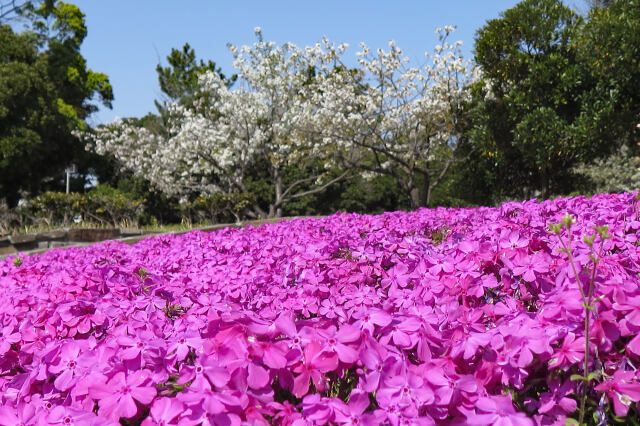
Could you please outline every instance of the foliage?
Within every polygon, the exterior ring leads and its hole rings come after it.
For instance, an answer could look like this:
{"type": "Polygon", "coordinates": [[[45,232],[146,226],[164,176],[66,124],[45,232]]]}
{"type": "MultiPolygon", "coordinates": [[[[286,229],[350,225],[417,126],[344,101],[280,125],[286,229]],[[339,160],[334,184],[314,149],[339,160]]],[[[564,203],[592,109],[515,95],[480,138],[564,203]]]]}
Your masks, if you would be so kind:
{"type": "Polygon", "coordinates": [[[302,49],[289,43],[280,46],[264,41],[260,31],[256,31],[257,41],[253,46],[231,47],[238,80],[232,91],[217,71],[202,74],[194,108],[189,109],[177,102],[168,105],[169,135],[161,135],[130,120],[103,126],[87,137],[93,141],[97,152],[112,154],[135,174],[147,177],[159,190],[190,200],[199,194],[250,192],[252,184],[270,188],[269,196],[258,195],[252,209],[255,216],[280,216],[287,203],[296,211],[311,203],[314,197],[347,177],[350,170],[364,170],[367,179],[379,174],[390,175],[415,207],[428,203],[432,191],[441,181],[457,158],[456,152],[467,143],[465,103],[469,100],[469,87],[474,77],[470,65],[462,60],[459,43],[449,44],[446,38],[453,29],[448,26],[442,33],[432,64],[420,69],[403,67],[407,60],[396,46],[374,58],[363,45],[358,69],[349,69],[343,65],[341,57],[347,47],[327,41],[302,49]]]}
{"type": "Polygon", "coordinates": [[[230,217],[237,223],[244,219],[243,212],[255,203],[253,195],[248,193],[216,193],[209,195],[202,195],[185,205],[181,205],[181,209],[183,213],[183,219],[190,223],[200,223],[204,222],[217,223],[228,223],[230,217]]]}
{"type": "Polygon", "coordinates": [[[82,194],[76,193],[67,193],[47,191],[37,196],[30,202],[29,209],[33,213],[35,217],[40,219],[50,226],[55,224],[61,226],[68,226],[73,223],[75,219],[80,217],[84,209],[84,205],[86,201],[82,194]]]}
{"type": "Polygon", "coordinates": [[[606,158],[597,160],[588,164],[583,163],[578,165],[574,168],[574,172],[587,178],[589,182],[586,186],[587,189],[595,192],[630,192],[640,189],[640,157],[633,155],[627,147],[623,146],[619,151],[606,158]]]}
{"type": "Polygon", "coordinates": [[[475,43],[475,59],[483,71],[483,83],[476,88],[477,111],[473,121],[473,138],[492,179],[488,184],[497,187],[493,190],[514,197],[528,197],[537,192],[543,195],[564,190],[568,186],[567,169],[578,160],[586,158],[583,143],[575,137],[574,125],[581,110],[580,100],[583,90],[583,69],[577,58],[576,43],[582,24],[581,18],[559,0],[525,0],[502,13],[499,19],[489,20],[477,33],[475,43]]]}
{"type": "Polygon", "coordinates": [[[318,198],[314,205],[314,212],[321,214],[330,214],[336,211],[379,214],[388,211],[403,209],[409,209],[410,204],[406,195],[398,186],[394,179],[386,174],[367,179],[357,176],[342,182],[318,198]]]}
{"type": "MultiPolygon", "coordinates": [[[[199,90],[199,77],[206,72],[210,72],[217,73],[227,86],[231,86],[236,79],[235,75],[228,79],[222,73],[220,68],[216,66],[215,62],[209,60],[206,62],[202,60],[196,62],[196,55],[194,49],[186,42],[181,50],[173,48],[167,58],[168,66],[164,67],[159,63],[156,68],[159,85],[162,92],[168,99],[168,101],[178,102],[186,106],[192,106],[196,100],[196,94],[199,90]]],[[[164,107],[156,100],[156,105],[159,111],[163,111],[164,107]]]]}
{"type": "Polygon", "coordinates": [[[106,185],[102,184],[86,194],[75,193],[45,192],[36,197],[28,203],[28,210],[34,217],[43,221],[50,226],[68,226],[77,221],[94,222],[118,227],[124,224],[137,224],[144,209],[144,199],[137,199],[128,194],[106,185]]]}
{"type": "Polygon", "coordinates": [[[484,72],[484,86],[476,86],[472,137],[478,154],[472,156],[477,174],[484,176],[479,185],[475,176],[468,176],[465,180],[469,185],[482,186],[477,192],[486,193],[485,202],[511,197],[519,198],[554,193],[568,193],[584,187],[572,172],[578,164],[591,164],[595,159],[609,156],[625,144],[634,149],[639,136],[637,124],[640,119],[640,67],[637,59],[640,55],[640,4],[637,0],[594,2],[588,17],[582,19],[559,0],[526,0],[503,13],[500,19],[491,20],[477,33],[475,49],[476,60],[484,72]]]}
{"type": "Polygon", "coordinates": [[[16,34],[9,25],[0,25],[0,190],[11,205],[15,205],[22,190],[36,193],[45,188],[61,188],[63,171],[73,161],[86,171],[87,166],[83,146],[70,132],[75,129],[86,129],[85,119],[98,108],[89,101],[95,98],[108,107],[113,98],[111,86],[107,77],[88,68],[86,62],[80,53],[80,46],[86,34],[83,13],[75,6],[62,2],[53,3],[45,1],[38,5],[29,3],[25,9],[29,30],[16,34]]]}
{"type": "Polygon", "coordinates": [[[9,231],[20,225],[22,223],[20,215],[13,209],[8,206],[7,203],[0,199],[0,235],[4,235],[9,233],[9,231]]]}
{"type": "Polygon", "coordinates": [[[637,126],[640,120],[640,0],[618,0],[609,2],[607,7],[594,7],[576,43],[580,60],[584,69],[588,71],[587,78],[591,88],[584,94],[583,109],[580,119],[580,130],[579,137],[588,140],[592,146],[596,147],[602,142],[610,146],[608,153],[625,144],[634,149],[640,137],[640,130],[637,126]]]}
{"type": "MultiPolygon", "coordinates": [[[[578,380],[583,381],[580,402],[578,426],[583,424],[586,412],[586,404],[588,395],[591,390],[590,384],[601,375],[599,371],[591,371],[592,344],[590,340],[592,312],[597,312],[598,304],[604,295],[594,298],[594,294],[598,291],[596,284],[598,263],[602,262],[605,240],[612,238],[608,231],[608,225],[600,226],[594,226],[594,233],[583,236],[583,242],[588,246],[589,252],[588,256],[591,261],[592,265],[582,265],[583,270],[579,273],[576,267],[577,263],[572,245],[572,234],[571,229],[576,219],[567,213],[559,223],[550,225],[550,230],[560,238],[562,249],[558,249],[567,255],[575,283],[579,290],[584,310],[584,361],[581,375],[577,374],[572,376],[570,380],[578,380]],[[581,275],[587,275],[587,285],[583,281],[581,275]],[[599,238],[599,244],[594,247],[597,234],[599,238]],[[566,241],[563,233],[566,229],[566,241]]],[[[598,357],[596,348],[594,355],[598,357]]]]}
{"type": "Polygon", "coordinates": [[[115,188],[101,184],[84,195],[83,216],[86,220],[109,224],[115,227],[131,224],[137,225],[145,207],[145,199],[136,198],[115,188]]]}
{"type": "Polygon", "coordinates": [[[56,0],[2,0],[0,3],[0,24],[5,24],[10,21],[14,20],[18,20],[24,17],[24,13],[28,10],[32,9],[39,4],[44,4],[48,7],[52,7],[56,0]]]}

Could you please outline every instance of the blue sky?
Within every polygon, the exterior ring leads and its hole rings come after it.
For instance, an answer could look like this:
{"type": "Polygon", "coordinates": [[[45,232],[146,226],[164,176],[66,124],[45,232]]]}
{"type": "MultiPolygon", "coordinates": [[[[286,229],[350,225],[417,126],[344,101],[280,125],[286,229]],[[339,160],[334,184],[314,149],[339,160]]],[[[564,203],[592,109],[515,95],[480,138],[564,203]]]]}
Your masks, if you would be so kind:
{"type": "Polygon", "coordinates": [[[301,1],[268,0],[256,1],[219,1],[185,0],[180,2],[167,0],[69,0],[85,12],[88,34],[81,50],[90,68],[107,74],[114,88],[115,101],[112,110],[103,108],[88,120],[93,125],[113,121],[115,117],[139,117],[156,110],[152,101],[161,97],[155,69],[158,62],[166,63],[165,59],[172,48],[180,48],[186,41],[194,48],[198,58],[214,60],[226,75],[233,75],[232,58],[226,46],[228,42],[236,45],[251,44],[256,40],[252,29],[260,25],[265,39],[281,43],[289,41],[300,46],[313,44],[325,36],[333,41],[350,43],[346,60],[353,60],[358,49],[358,43],[362,41],[372,48],[386,47],[389,40],[393,39],[413,61],[424,61],[424,51],[431,51],[437,40],[433,29],[447,25],[458,26],[453,40],[462,40],[465,54],[471,57],[474,33],[489,19],[497,18],[500,12],[516,5],[518,0],[492,0],[352,1],[345,0],[301,1]]]}

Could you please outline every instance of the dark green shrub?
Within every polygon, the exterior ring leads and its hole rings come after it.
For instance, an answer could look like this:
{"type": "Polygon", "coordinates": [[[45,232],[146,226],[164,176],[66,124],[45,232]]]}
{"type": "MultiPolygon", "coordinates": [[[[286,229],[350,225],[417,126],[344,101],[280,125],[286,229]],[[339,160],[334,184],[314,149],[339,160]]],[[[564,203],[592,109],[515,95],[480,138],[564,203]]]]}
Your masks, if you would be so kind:
{"type": "Polygon", "coordinates": [[[183,220],[192,223],[208,222],[215,223],[228,222],[232,220],[239,223],[244,217],[243,212],[252,206],[255,201],[254,195],[247,193],[217,193],[209,195],[203,195],[188,203],[181,206],[183,220]]]}
{"type": "Polygon", "coordinates": [[[86,201],[83,194],[75,193],[67,193],[47,191],[30,200],[27,205],[28,209],[32,214],[35,222],[43,222],[49,226],[68,226],[75,221],[82,219],[83,208],[86,201]]]}
{"type": "Polygon", "coordinates": [[[65,193],[48,191],[37,196],[27,204],[27,208],[33,216],[35,222],[43,222],[49,226],[68,226],[76,222],[92,222],[115,227],[132,225],[137,226],[144,209],[144,199],[132,197],[132,195],[114,188],[108,185],[100,185],[86,194],[74,193],[65,193]]]}
{"type": "Polygon", "coordinates": [[[99,223],[111,225],[115,227],[122,226],[138,225],[145,208],[144,204],[146,200],[142,198],[136,198],[130,194],[104,184],[100,184],[94,189],[83,196],[83,216],[86,221],[94,221],[99,223]]]}

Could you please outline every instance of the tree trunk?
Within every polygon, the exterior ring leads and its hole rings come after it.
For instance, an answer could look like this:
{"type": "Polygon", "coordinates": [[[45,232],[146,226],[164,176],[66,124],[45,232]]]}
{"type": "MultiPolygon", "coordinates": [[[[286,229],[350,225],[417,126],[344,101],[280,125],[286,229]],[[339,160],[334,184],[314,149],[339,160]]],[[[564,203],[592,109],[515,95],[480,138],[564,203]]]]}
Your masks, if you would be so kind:
{"type": "Polygon", "coordinates": [[[282,210],[281,206],[282,202],[282,178],[279,172],[279,168],[274,168],[273,175],[275,198],[274,202],[270,204],[269,209],[269,218],[278,218],[282,216],[282,210]]]}
{"type": "Polygon", "coordinates": [[[540,196],[543,200],[548,198],[549,197],[550,189],[549,174],[547,169],[546,165],[542,167],[542,183],[541,194],[540,196]]]}
{"type": "Polygon", "coordinates": [[[420,207],[420,193],[419,188],[418,188],[414,186],[414,187],[410,189],[409,194],[410,204],[411,210],[415,210],[420,207]]]}
{"type": "Polygon", "coordinates": [[[411,210],[416,210],[420,205],[420,192],[418,188],[415,183],[415,176],[412,172],[408,172],[408,180],[403,186],[403,183],[399,181],[400,185],[406,192],[409,198],[411,210]]]}
{"type": "Polygon", "coordinates": [[[282,215],[282,208],[280,207],[276,207],[276,205],[275,204],[271,204],[269,207],[268,219],[269,218],[280,218],[282,215]]]}
{"type": "Polygon", "coordinates": [[[427,207],[430,201],[432,188],[430,184],[430,179],[428,175],[420,173],[423,178],[421,186],[415,183],[415,179],[410,179],[409,184],[410,185],[409,196],[412,210],[416,210],[420,207],[427,207]]]}

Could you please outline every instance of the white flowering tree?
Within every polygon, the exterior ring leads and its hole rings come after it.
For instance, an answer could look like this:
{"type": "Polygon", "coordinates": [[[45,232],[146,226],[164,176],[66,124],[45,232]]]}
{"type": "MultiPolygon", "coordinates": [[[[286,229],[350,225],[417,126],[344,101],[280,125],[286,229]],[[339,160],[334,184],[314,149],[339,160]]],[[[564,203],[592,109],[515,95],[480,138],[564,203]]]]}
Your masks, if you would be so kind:
{"type": "Polygon", "coordinates": [[[437,46],[429,64],[421,68],[409,67],[409,61],[392,42],[388,52],[379,49],[375,55],[363,44],[356,69],[347,67],[342,58],[347,45],[335,45],[327,40],[302,50],[289,42],[279,46],[263,40],[260,30],[256,28],[257,42],[252,46],[230,47],[238,77],[232,89],[216,73],[208,72],[201,76],[198,99],[190,109],[177,103],[168,105],[169,135],[159,136],[130,120],[120,121],[97,129],[89,136],[97,153],[111,153],[127,168],[148,179],[164,192],[184,197],[219,192],[251,192],[249,182],[257,167],[263,167],[273,191],[267,211],[257,205],[252,208],[256,216],[280,216],[284,203],[318,192],[347,177],[351,171],[392,175],[410,198],[414,207],[428,204],[431,192],[442,180],[466,142],[464,134],[466,115],[464,105],[470,99],[469,88],[475,77],[475,70],[461,57],[460,42],[450,44],[447,40],[453,28],[439,29],[441,45],[437,46]],[[298,179],[284,175],[292,168],[303,171],[298,179]],[[331,174],[335,166],[345,171],[331,174]]]}
{"type": "Polygon", "coordinates": [[[328,157],[333,153],[311,138],[305,129],[310,116],[305,86],[313,84],[315,68],[326,68],[323,64],[333,61],[347,46],[333,46],[327,51],[320,44],[302,50],[289,42],[279,46],[263,40],[260,29],[256,28],[257,41],[253,46],[229,47],[235,59],[233,65],[237,72],[237,81],[231,90],[215,72],[204,73],[200,79],[199,101],[190,109],[175,103],[169,105],[170,137],[163,138],[129,121],[121,121],[99,128],[89,136],[97,153],[111,153],[127,168],[148,179],[164,192],[181,196],[197,193],[206,194],[217,192],[249,192],[247,180],[256,164],[266,165],[269,182],[273,188],[273,195],[267,212],[256,205],[252,208],[257,216],[281,216],[282,205],[291,200],[322,191],[347,176],[347,171],[328,178],[328,157]],[[285,170],[291,166],[304,169],[306,174],[300,179],[285,179],[285,170]]]}
{"type": "Polygon", "coordinates": [[[464,132],[469,113],[465,106],[470,100],[470,88],[480,73],[469,61],[465,61],[461,53],[461,42],[449,43],[448,39],[455,28],[448,26],[437,30],[440,42],[432,55],[426,54],[430,61],[423,67],[411,67],[408,59],[394,43],[390,41],[388,52],[380,49],[374,54],[364,43],[359,55],[359,68],[355,70],[343,66],[319,73],[312,98],[315,137],[323,139],[325,145],[339,146],[351,155],[344,162],[373,174],[386,174],[392,176],[409,197],[413,208],[428,205],[433,189],[441,182],[454,162],[459,160],[458,154],[467,142],[464,132]]]}

